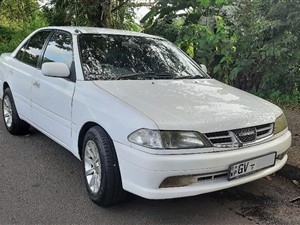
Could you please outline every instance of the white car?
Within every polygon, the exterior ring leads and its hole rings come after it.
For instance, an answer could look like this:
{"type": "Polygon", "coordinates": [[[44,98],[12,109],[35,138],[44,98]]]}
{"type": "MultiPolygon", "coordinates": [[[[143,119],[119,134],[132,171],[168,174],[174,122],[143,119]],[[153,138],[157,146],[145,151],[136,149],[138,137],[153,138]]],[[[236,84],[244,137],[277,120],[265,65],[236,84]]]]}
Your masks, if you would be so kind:
{"type": "Polygon", "coordinates": [[[288,157],[286,153],[291,144],[291,134],[288,129],[285,116],[280,108],[264,100],[210,78],[207,74],[204,66],[199,66],[174,45],[163,38],[139,33],[109,29],[81,27],[46,27],[32,33],[11,53],[2,54],[0,60],[0,95],[3,100],[3,117],[6,128],[12,134],[25,134],[31,125],[70,151],[83,162],[85,181],[89,195],[94,202],[102,206],[107,206],[121,201],[128,192],[150,199],[166,199],[197,195],[232,187],[252,181],[274,173],[285,165],[288,157]]]}

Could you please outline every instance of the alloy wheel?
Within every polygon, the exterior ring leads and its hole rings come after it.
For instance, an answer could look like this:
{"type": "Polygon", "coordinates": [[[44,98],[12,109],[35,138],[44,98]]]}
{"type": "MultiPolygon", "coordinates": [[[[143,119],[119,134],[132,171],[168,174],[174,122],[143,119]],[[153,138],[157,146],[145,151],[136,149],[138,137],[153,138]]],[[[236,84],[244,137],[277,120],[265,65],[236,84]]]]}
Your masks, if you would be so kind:
{"type": "Polygon", "coordinates": [[[98,148],[96,144],[93,140],[89,140],[86,144],[85,149],[84,161],[85,173],[86,178],[90,191],[95,194],[99,191],[101,183],[101,165],[99,153],[98,148]]]}
{"type": "Polygon", "coordinates": [[[10,128],[12,125],[12,119],[13,115],[12,110],[12,106],[11,102],[9,98],[10,97],[6,95],[3,100],[4,102],[3,106],[3,110],[4,120],[6,124],[6,126],[10,128]]]}

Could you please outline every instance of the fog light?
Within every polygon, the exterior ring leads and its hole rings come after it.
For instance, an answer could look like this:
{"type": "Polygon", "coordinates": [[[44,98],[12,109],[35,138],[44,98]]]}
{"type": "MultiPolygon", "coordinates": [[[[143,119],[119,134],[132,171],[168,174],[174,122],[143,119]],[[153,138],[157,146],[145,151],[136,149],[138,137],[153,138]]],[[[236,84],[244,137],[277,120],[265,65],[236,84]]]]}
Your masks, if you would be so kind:
{"type": "Polygon", "coordinates": [[[164,180],[160,185],[159,188],[163,188],[178,187],[188,186],[189,185],[197,182],[198,181],[198,177],[196,176],[176,176],[174,177],[169,177],[164,180]]]}

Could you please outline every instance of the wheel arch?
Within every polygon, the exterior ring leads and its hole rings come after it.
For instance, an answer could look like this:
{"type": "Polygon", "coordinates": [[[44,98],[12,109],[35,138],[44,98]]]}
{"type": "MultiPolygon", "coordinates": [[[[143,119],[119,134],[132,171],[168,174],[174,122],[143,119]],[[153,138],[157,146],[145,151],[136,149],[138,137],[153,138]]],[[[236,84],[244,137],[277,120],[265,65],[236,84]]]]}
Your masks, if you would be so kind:
{"type": "Polygon", "coordinates": [[[95,126],[98,126],[105,131],[109,138],[111,139],[110,135],[108,133],[102,126],[95,122],[89,121],[90,122],[86,122],[81,128],[78,136],[78,144],[77,142],[78,153],[81,160],[82,160],[82,147],[85,135],[89,129],[95,126]]]}
{"type": "Polygon", "coordinates": [[[8,88],[10,88],[9,84],[5,81],[3,84],[2,90],[1,97],[2,98],[5,90],[8,88]]]}

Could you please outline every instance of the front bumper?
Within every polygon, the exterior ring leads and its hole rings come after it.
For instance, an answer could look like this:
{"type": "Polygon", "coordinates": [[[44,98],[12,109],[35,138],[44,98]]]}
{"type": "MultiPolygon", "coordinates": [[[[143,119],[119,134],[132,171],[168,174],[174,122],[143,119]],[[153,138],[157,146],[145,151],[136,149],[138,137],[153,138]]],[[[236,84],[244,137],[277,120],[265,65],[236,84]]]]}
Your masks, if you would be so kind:
{"type": "Polygon", "coordinates": [[[285,164],[287,160],[287,154],[281,160],[277,159],[274,166],[235,180],[229,181],[224,177],[216,179],[201,181],[192,184],[188,186],[167,188],[159,188],[160,184],[168,177],[205,174],[214,173],[227,170],[231,164],[270,153],[275,152],[279,155],[285,152],[291,146],[291,134],[287,129],[283,134],[274,140],[249,147],[230,151],[197,154],[173,155],[158,155],[146,153],[116,142],[114,142],[118,158],[121,173],[123,188],[132,193],[148,199],[165,199],[192,196],[224,189],[239,185],[262,178],[275,172],[282,168],[285,164]]]}

